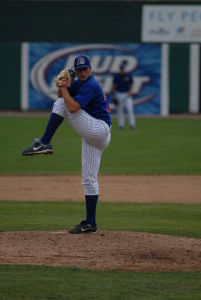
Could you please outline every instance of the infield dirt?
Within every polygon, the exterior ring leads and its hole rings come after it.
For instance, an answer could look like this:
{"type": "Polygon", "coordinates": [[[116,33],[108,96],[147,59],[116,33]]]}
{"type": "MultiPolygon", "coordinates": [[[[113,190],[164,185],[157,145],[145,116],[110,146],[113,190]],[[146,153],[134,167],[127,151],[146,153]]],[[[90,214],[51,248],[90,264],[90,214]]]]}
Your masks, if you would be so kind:
{"type": "MultiPolygon", "coordinates": [[[[61,266],[67,266],[94,269],[104,269],[109,270],[113,269],[124,270],[147,271],[201,271],[201,239],[197,239],[145,233],[99,231],[95,234],[86,235],[70,235],[67,230],[63,231],[46,232],[42,231],[38,232],[0,232],[0,264],[27,264],[61,266]]],[[[100,201],[108,201],[112,202],[119,201],[131,202],[186,203],[201,203],[201,176],[99,176],[100,192],[100,201]]],[[[45,200],[60,201],[74,200],[79,201],[83,199],[83,192],[81,186],[81,180],[80,176],[0,176],[0,200],[24,200],[28,201],[32,200],[37,201],[45,200]]]]}
{"type": "MultiPolygon", "coordinates": [[[[164,203],[201,203],[201,176],[148,176],[135,176],[106,175],[102,176],[99,176],[99,182],[100,188],[99,201],[122,202],[133,202],[138,203],[145,202],[149,203],[153,202],[164,203]]],[[[31,200],[38,201],[43,201],[47,200],[52,201],[83,201],[83,191],[81,183],[81,177],[76,175],[40,176],[0,176],[0,184],[1,188],[0,193],[0,200],[19,200],[27,201],[31,200]]]]}

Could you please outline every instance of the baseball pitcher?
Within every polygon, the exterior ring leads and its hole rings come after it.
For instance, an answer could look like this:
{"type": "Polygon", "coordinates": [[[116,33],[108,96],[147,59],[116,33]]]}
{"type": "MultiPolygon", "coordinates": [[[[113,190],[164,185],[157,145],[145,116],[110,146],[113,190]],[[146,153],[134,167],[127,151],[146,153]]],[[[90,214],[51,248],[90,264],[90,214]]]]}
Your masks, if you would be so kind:
{"type": "Polygon", "coordinates": [[[86,210],[86,219],[79,224],[71,228],[68,232],[75,234],[97,232],[96,215],[96,209],[99,191],[98,178],[98,174],[102,153],[110,143],[111,134],[110,132],[111,126],[110,109],[101,87],[92,75],[90,59],[84,55],[80,55],[74,59],[74,69],[78,78],[74,81],[74,76],[72,70],[62,70],[55,81],[58,88],[58,98],[55,102],[45,131],[41,139],[36,139],[31,147],[26,148],[21,154],[25,156],[40,154],[53,154],[53,149],[51,143],[52,137],[65,118],[82,138],[82,182],[85,194],[86,210]]]}

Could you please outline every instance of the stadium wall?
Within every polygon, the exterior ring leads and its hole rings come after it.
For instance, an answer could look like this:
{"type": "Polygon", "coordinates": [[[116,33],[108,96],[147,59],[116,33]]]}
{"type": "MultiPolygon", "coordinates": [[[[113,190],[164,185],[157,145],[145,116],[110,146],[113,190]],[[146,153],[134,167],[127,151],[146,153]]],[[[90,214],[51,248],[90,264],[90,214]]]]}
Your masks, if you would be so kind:
{"type": "Polygon", "coordinates": [[[0,89],[0,96],[1,94],[0,103],[0,109],[20,109],[21,107],[21,78],[21,45],[18,43],[0,43],[0,82],[1,82],[0,89]]]}
{"type": "MultiPolygon", "coordinates": [[[[0,25],[3,30],[0,31],[0,54],[1,66],[0,73],[1,83],[0,90],[2,97],[0,103],[0,109],[21,109],[21,96],[24,94],[21,77],[25,76],[24,71],[21,70],[21,45],[23,41],[32,42],[42,42],[46,41],[50,42],[103,43],[142,43],[142,14],[144,5],[158,5],[157,1],[120,2],[106,1],[94,2],[72,1],[50,2],[46,1],[42,2],[10,1],[0,2],[0,25]],[[10,67],[15,77],[15,81],[10,89],[7,75],[10,74],[10,67]]],[[[162,74],[167,84],[166,93],[162,95],[167,100],[167,108],[164,114],[171,113],[183,113],[187,112],[196,113],[201,111],[201,100],[200,75],[201,71],[200,62],[200,43],[167,43],[166,46],[168,55],[164,56],[167,61],[163,62],[164,68],[166,74],[162,74]]],[[[180,1],[179,5],[196,5],[198,1],[180,1]]],[[[169,4],[169,1],[163,1],[162,5],[169,4]]],[[[178,1],[170,5],[178,5],[178,1]]]]}

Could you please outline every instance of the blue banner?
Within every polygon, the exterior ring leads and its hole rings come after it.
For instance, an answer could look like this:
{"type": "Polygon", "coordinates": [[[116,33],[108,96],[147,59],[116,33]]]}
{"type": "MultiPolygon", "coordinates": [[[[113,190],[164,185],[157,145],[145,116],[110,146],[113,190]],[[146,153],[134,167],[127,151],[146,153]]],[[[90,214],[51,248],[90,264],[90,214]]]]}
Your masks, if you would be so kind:
{"type": "Polygon", "coordinates": [[[113,78],[114,74],[118,72],[120,64],[124,61],[127,61],[126,70],[132,74],[134,82],[132,94],[135,114],[160,114],[161,69],[161,45],[157,44],[90,44],[54,43],[29,43],[29,89],[28,110],[47,109],[51,109],[54,100],[57,98],[57,89],[55,83],[56,75],[63,69],[67,67],[73,67],[73,62],[75,57],[80,54],[84,54],[90,57],[92,67],[92,71],[95,77],[100,83],[109,100],[111,100],[111,93],[113,78]]]}

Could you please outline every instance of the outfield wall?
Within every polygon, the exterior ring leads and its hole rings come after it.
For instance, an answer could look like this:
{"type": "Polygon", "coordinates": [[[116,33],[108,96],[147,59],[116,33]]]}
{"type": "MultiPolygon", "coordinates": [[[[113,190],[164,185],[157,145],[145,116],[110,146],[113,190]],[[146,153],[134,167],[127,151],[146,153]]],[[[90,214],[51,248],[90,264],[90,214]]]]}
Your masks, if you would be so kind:
{"type": "MultiPolygon", "coordinates": [[[[201,56],[200,44],[191,45],[187,44],[162,44],[161,46],[158,44],[129,44],[130,49],[133,49],[133,56],[137,61],[136,69],[133,69],[133,75],[136,80],[133,97],[136,114],[156,114],[167,115],[170,113],[197,113],[201,111],[200,94],[200,78],[201,70],[200,66],[201,56]],[[161,57],[156,65],[153,49],[161,48],[161,57]],[[144,58],[137,53],[137,47],[143,51],[144,58]],[[152,47],[152,54],[146,55],[152,47]],[[161,66],[160,72],[158,71],[159,65],[161,66]],[[160,75],[160,80],[156,78],[160,75]],[[146,104],[142,102],[150,101],[146,104]]],[[[47,92],[45,86],[34,88],[31,79],[31,73],[33,66],[33,61],[37,61],[36,54],[33,54],[34,44],[37,49],[38,60],[41,58],[40,49],[44,56],[48,53],[46,48],[47,44],[49,49],[68,49],[72,48],[72,44],[60,43],[22,43],[5,43],[0,45],[0,57],[1,63],[0,76],[1,82],[0,91],[1,95],[0,104],[0,109],[12,109],[35,110],[50,109],[52,105],[52,100],[55,96],[50,96],[52,82],[45,81],[49,87],[47,92]],[[28,62],[32,61],[32,66],[27,66],[28,62]],[[9,79],[12,74],[12,87],[9,79]],[[27,52],[30,46],[31,53],[27,52]]],[[[119,54],[112,49],[106,51],[100,48],[109,44],[96,44],[98,48],[90,53],[93,62],[97,57],[97,54],[105,60],[109,56],[114,55],[114,57],[119,54]]],[[[104,80],[105,91],[108,95],[112,79],[106,76],[110,76],[108,69],[104,72],[96,68],[96,75],[103,85],[104,80]],[[108,84],[106,81],[106,77],[110,81],[108,84]]],[[[52,73],[45,74],[53,78],[60,69],[64,67],[67,62],[71,59],[67,53],[64,61],[56,64],[52,73]]],[[[89,49],[95,44],[87,44],[89,54],[89,49]]],[[[75,43],[77,47],[84,45],[75,43]]],[[[114,48],[117,48],[117,44],[113,44],[114,48]]],[[[125,48],[128,44],[121,44],[125,48]]]]}
{"type": "Polygon", "coordinates": [[[0,83],[1,81],[0,88],[0,109],[21,109],[21,43],[0,43],[0,83]]]}
{"type": "Polygon", "coordinates": [[[113,112],[115,112],[115,108],[112,104],[112,97],[111,93],[113,82],[113,76],[117,73],[122,62],[126,61],[126,65],[125,70],[131,74],[134,84],[132,91],[133,103],[136,114],[160,114],[161,110],[161,91],[162,87],[161,78],[161,74],[162,48],[160,44],[124,44],[90,44],[68,43],[24,43],[22,48],[24,53],[23,74],[30,74],[28,81],[28,76],[23,76],[24,80],[23,87],[24,94],[22,99],[23,109],[27,110],[44,109],[51,109],[54,100],[57,98],[57,89],[55,83],[56,76],[60,71],[66,67],[73,67],[74,58],[79,54],[89,55],[91,63],[94,77],[99,81],[111,105],[113,112]]]}
{"type": "MultiPolygon", "coordinates": [[[[145,49],[151,44],[161,45],[161,60],[160,87],[158,91],[160,95],[160,112],[151,110],[149,114],[188,113],[197,113],[201,111],[201,96],[200,79],[201,69],[200,65],[201,59],[201,52],[200,48],[201,40],[201,13],[196,1],[174,3],[170,5],[168,1],[163,1],[159,7],[157,1],[149,1],[149,3],[141,1],[131,2],[113,2],[108,1],[92,2],[47,2],[43,2],[9,1],[0,3],[0,26],[5,29],[0,31],[0,58],[1,62],[0,75],[1,80],[0,91],[2,96],[0,100],[0,109],[31,109],[27,105],[30,87],[25,84],[26,76],[30,75],[25,66],[25,62],[30,58],[24,50],[24,41],[42,43],[46,41],[54,47],[56,40],[58,45],[64,44],[89,45],[97,44],[102,45],[111,44],[115,46],[120,45],[139,45],[145,49]],[[15,79],[11,88],[8,80],[11,71],[15,79]],[[180,16],[183,23],[177,24],[180,16]]],[[[135,71],[147,77],[149,71],[142,68],[141,61],[135,71]]],[[[143,95],[133,94],[134,102],[143,95]]],[[[37,109],[48,109],[45,105],[37,109]]],[[[150,67],[152,57],[154,62],[154,58],[150,53],[150,67]]],[[[147,54],[145,50],[144,55],[145,61],[147,54]]],[[[146,89],[146,82],[143,87],[146,89]]],[[[143,114],[143,110],[138,112],[143,114]]]]}

